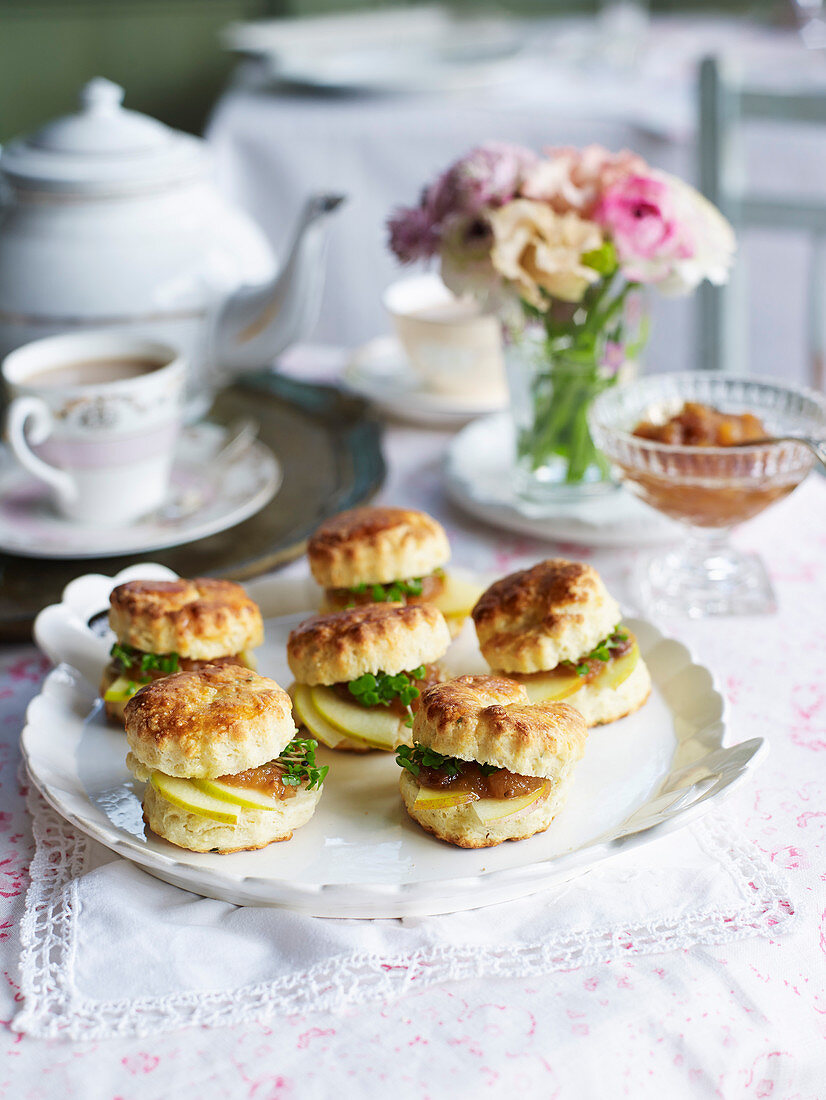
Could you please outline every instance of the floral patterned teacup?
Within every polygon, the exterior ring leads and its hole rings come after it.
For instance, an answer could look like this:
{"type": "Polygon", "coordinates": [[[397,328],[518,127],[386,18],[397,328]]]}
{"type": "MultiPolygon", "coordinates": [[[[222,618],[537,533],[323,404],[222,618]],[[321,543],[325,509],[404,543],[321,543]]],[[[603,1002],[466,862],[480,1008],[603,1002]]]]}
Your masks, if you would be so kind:
{"type": "Polygon", "coordinates": [[[9,398],[6,426],[7,439],[16,458],[29,472],[49,486],[55,507],[68,519],[79,524],[114,526],[128,523],[161,506],[167,494],[175,446],[181,422],[185,362],[173,348],[148,339],[103,332],[50,337],[27,344],[5,357],[1,371],[9,398]]]}

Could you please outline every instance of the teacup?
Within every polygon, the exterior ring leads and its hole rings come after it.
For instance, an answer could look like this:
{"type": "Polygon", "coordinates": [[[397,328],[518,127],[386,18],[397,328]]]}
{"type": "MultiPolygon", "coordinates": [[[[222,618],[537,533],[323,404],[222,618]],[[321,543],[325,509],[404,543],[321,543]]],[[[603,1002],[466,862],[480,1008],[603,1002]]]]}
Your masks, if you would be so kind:
{"type": "Polygon", "coordinates": [[[383,302],[392,319],[411,366],[432,391],[453,395],[506,393],[500,324],[495,316],[484,314],[472,298],[456,298],[435,274],[410,277],[391,284],[384,293],[383,302]]]}
{"type": "Polygon", "coordinates": [[[182,417],[185,362],[173,348],[148,339],[114,333],[86,332],[41,339],[20,347],[5,357],[1,370],[10,401],[6,421],[7,440],[16,458],[30,473],[48,485],[57,510],[68,519],[80,524],[114,526],[135,520],[160,506],[167,496],[174,452],[182,417]]]}

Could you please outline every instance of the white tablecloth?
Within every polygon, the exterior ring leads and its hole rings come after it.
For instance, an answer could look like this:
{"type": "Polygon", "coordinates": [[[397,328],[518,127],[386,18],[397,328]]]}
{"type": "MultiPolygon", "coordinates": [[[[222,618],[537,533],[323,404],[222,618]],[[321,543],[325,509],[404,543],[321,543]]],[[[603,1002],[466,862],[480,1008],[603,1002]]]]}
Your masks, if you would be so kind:
{"type": "MultiPolygon", "coordinates": [[[[16,1100],[114,1100],[234,1096],[258,1100],[352,1097],[444,1098],[473,1096],[691,1098],[819,1100],[824,1096],[826,892],[826,696],[823,667],[826,592],[823,563],[826,546],[826,482],[814,476],[796,494],[744,528],[738,541],[765,554],[779,598],[780,611],[769,619],[662,623],[713,668],[731,705],[732,739],[768,735],[772,753],[753,781],[734,793],[725,808],[785,878],[796,917],[786,933],[652,955],[638,955],[531,979],[468,980],[408,991],[401,1000],[238,1026],[87,1043],[23,1038],[9,1028],[18,998],[16,920],[20,912],[32,846],[29,828],[16,781],[17,739],[25,700],[35,692],[47,666],[31,647],[8,647],[0,658],[0,1016],[0,1094],[16,1100]]],[[[457,560],[472,568],[507,571],[559,550],[558,546],[500,533],[468,520],[444,501],[439,462],[448,436],[442,432],[393,427],[386,438],[391,473],[380,500],[428,508],[447,525],[457,560]]],[[[565,546],[563,552],[592,560],[622,600],[634,553],[565,546]]],[[[303,377],[328,375],[342,356],[297,352],[290,367],[303,377]]]]}
{"type": "MultiPolygon", "coordinates": [[[[612,148],[632,147],[655,165],[693,180],[696,174],[696,64],[702,56],[715,52],[738,58],[756,79],[781,84],[817,76],[818,57],[806,56],[793,31],[773,31],[745,22],[682,18],[654,20],[640,64],[630,72],[612,72],[597,61],[573,63],[575,43],[581,45],[588,26],[582,22],[550,21],[532,26],[530,44],[518,79],[486,89],[440,96],[304,95],[262,85],[257,69],[243,68],[217,105],[207,131],[223,186],[255,216],[277,247],[283,248],[304,197],[313,190],[342,191],[349,196],[333,227],[324,300],[314,339],[353,347],[389,329],[379,300],[384,287],[402,273],[386,249],[384,224],[392,207],[414,202],[423,184],[465,150],[487,139],[515,141],[538,149],[550,145],[598,142],[612,148]]],[[[760,232],[742,242],[741,262],[747,270],[750,291],[749,334],[753,370],[805,381],[808,375],[805,341],[809,249],[805,239],[760,232]]],[[[749,171],[764,191],[783,189],[823,197],[826,162],[826,133],[761,127],[747,141],[749,171]]],[[[694,309],[691,301],[666,302],[653,301],[653,331],[647,357],[649,369],[694,369],[694,309]]]]}

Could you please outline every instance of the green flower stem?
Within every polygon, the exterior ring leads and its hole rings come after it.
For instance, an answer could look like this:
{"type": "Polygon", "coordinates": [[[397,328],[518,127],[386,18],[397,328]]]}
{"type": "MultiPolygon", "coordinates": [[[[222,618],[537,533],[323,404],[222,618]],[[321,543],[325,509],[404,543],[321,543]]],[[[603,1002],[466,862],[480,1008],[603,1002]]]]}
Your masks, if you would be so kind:
{"type": "Polygon", "coordinates": [[[602,391],[616,384],[617,376],[604,368],[602,362],[606,343],[610,341],[625,347],[626,355],[638,353],[647,333],[643,324],[633,340],[626,331],[624,310],[629,294],[637,284],[625,283],[617,288],[617,273],[607,275],[589,288],[580,306],[569,312],[551,307],[545,315],[534,309],[526,308],[526,318],[541,322],[546,332],[541,362],[532,364],[531,397],[533,415],[530,426],[520,428],[517,447],[520,459],[529,461],[533,470],[539,469],[558,457],[564,461],[564,480],[571,485],[583,482],[590,468],[596,466],[604,477],[609,475],[608,463],[592,443],[586,416],[591,402],[602,391]]]}

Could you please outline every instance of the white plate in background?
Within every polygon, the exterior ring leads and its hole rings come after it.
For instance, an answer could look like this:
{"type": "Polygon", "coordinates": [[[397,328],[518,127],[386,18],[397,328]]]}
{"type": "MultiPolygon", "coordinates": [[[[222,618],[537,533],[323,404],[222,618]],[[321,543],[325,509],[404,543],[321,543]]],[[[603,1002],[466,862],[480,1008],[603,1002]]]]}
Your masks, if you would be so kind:
{"type": "MultiPolygon", "coordinates": [[[[105,607],[113,584],[135,577],[170,577],[164,566],[134,566],[113,578],[90,574],[68,585],[62,604],[44,610],[36,624],[36,641],[52,659],[66,659],[46,679],[42,692],[30,705],[21,744],[30,777],[49,803],[77,828],[157,877],[202,895],[241,904],[280,906],[319,916],[392,917],[460,911],[529,895],[592,867],[613,854],[650,841],[706,812],[757,764],[764,752],[760,738],[724,748],[724,703],[708,670],[693,662],[687,649],[642,620],[627,620],[652,671],[652,697],[639,712],[592,732],[567,803],[548,830],[527,840],[476,850],[460,850],[423,832],[405,813],[398,792],[399,770],[391,754],[358,755],[319,750],[331,769],[315,817],[289,840],[258,851],[224,855],[191,853],[144,832],[140,802],[141,789],[125,767],[126,741],[121,731],[105,722],[95,688],[110,640],[92,634],[85,624],[105,607]]],[[[272,577],[259,580],[253,589],[266,620],[266,643],[258,652],[259,670],[288,685],[285,645],[289,629],[313,608],[318,589],[309,581],[272,577]]],[[[472,629],[468,625],[443,662],[452,673],[485,671],[472,629]]]]}
{"type": "Polygon", "coordinates": [[[444,471],[447,494],[461,508],[475,517],[495,526],[539,538],[598,546],[634,547],[678,541],[685,536],[683,528],[640,501],[621,486],[615,491],[576,502],[558,502],[546,510],[531,505],[518,498],[514,488],[513,471],[515,440],[513,423],[508,413],[499,413],[474,421],[457,434],[451,442],[445,458],[444,471]]]}

